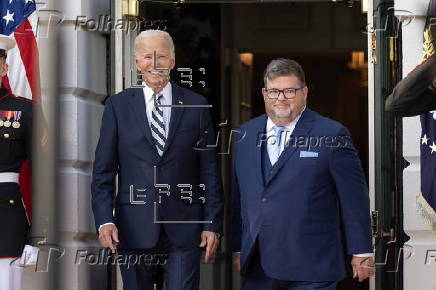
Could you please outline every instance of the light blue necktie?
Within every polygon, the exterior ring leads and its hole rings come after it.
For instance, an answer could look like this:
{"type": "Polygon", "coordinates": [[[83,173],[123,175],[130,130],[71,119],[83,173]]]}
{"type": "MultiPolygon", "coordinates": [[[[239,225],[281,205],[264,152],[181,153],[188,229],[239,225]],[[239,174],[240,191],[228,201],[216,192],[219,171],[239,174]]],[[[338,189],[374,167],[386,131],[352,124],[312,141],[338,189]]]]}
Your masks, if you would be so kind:
{"type": "Polygon", "coordinates": [[[275,142],[269,146],[268,153],[270,160],[271,164],[274,165],[277,161],[280,155],[280,152],[283,132],[285,128],[286,127],[280,126],[274,126],[275,134],[273,140],[275,140],[275,142]]]}

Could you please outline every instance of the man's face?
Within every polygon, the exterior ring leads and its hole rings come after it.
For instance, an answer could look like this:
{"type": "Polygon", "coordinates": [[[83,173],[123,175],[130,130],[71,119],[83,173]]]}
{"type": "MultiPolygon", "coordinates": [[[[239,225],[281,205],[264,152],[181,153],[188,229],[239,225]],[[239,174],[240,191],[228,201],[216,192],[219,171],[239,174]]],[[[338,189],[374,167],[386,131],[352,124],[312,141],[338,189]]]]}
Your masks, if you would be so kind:
{"type": "Polygon", "coordinates": [[[307,86],[303,86],[298,78],[293,75],[288,76],[280,76],[270,80],[267,80],[267,84],[265,89],[276,89],[281,90],[289,88],[297,89],[294,97],[289,99],[285,97],[282,91],[279,95],[278,98],[274,99],[269,98],[265,90],[263,90],[263,94],[265,105],[266,112],[269,117],[273,119],[282,119],[292,121],[302,110],[306,104],[306,99],[308,91],[307,86]]]}
{"type": "Polygon", "coordinates": [[[135,63],[137,68],[143,75],[143,79],[148,86],[156,90],[162,89],[168,82],[170,70],[174,68],[175,62],[175,58],[171,51],[169,43],[167,39],[158,35],[157,37],[149,37],[141,39],[137,47],[135,63]],[[156,51],[156,67],[154,67],[154,54],[156,51]],[[155,70],[157,69],[168,69],[166,70],[155,70]]]}

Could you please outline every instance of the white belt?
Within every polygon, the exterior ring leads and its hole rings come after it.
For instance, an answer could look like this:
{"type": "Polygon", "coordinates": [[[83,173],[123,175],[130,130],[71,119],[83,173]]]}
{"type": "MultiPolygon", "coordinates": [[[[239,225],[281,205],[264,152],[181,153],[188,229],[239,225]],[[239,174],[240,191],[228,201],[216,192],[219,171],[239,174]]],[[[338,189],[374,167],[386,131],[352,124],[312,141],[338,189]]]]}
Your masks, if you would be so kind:
{"type": "Polygon", "coordinates": [[[11,172],[2,172],[4,173],[0,173],[0,183],[9,182],[13,182],[18,183],[19,175],[19,173],[11,172]]]}

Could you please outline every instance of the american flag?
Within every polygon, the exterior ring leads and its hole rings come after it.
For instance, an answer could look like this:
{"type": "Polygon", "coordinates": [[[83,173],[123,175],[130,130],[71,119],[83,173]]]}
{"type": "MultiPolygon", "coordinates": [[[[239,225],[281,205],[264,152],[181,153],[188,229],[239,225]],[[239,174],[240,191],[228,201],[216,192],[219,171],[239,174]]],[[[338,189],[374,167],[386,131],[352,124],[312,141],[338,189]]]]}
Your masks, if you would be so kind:
{"type": "Polygon", "coordinates": [[[8,87],[9,85],[13,94],[38,101],[40,96],[39,74],[38,55],[38,51],[36,35],[37,23],[36,5],[34,0],[0,0],[0,34],[13,36],[17,43],[17,47],[9,51],[7,62],[10,68],[7,79],[2,82],[8,87]]]}
{"type": "MultiPolygon", "coordinates": [[[[421,155],[420,159],[421,165],[421,194],[418,195],[417,202],[417,209],[424,219],[432,228],[435,235],[436,233],[436,110],[420,115],[422,131],[420,146],[421,155]]],[[[432,20],[436,15],[436,0],[430,0],[427,12],[427,19],[424,31],[424,60],[436,52],[436,28],[432,20]]]]}
{"type": "MultiPolygon", "coordinates": [[[[38,20],[36,5],[34,0],[0,0],[0,34],[6,35],[14,38],[17,44],[16,47],[8,52],[7,62],[9,66],[8,74],[3,78],[2,83],[12,94],[30,99],[39,102],[40,98],[39,58],[36,33],[38,20]]],[[[28,219],[30,220],[31,216],[31,187],[29,162],[25,162],[20,173],[20,185],[24,204],[27,210],[28,219]]]]}
{"type": "Polygon", "coordinates": [[[436,233],[436,211],[435,213],[436,205],[436,111],[432,111],[421,115],[421,125],[422,129],[421,146],[421,191],[423,200],[418,205],[419,210],[425,219],[432,227],[434,232],[436,233]]]}

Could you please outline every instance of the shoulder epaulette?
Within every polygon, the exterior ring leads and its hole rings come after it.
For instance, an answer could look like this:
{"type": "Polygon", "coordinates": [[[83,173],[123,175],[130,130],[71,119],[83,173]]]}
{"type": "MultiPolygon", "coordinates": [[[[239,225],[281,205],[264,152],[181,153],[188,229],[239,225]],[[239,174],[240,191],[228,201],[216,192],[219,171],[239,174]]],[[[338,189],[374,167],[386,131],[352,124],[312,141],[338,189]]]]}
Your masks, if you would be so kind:
{"type": "Polygon", "coordinates": [[[427,58],[425,58],[417,65],[406,75],[408,75],[412,73],[417,69],[423,65],[427,62],[431,60],[431,59],[436,57],[436,54],[433,54],[427,58]]]}

